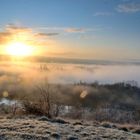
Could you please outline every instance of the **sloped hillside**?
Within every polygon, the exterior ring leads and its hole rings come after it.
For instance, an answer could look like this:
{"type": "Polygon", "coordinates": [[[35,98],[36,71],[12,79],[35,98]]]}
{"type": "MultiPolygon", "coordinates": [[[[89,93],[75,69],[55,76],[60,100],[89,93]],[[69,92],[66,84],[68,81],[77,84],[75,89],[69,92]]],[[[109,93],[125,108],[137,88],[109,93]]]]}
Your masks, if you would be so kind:
{"type": "Polygon", "coordinates": [[[115,125],[113,126],[105,124],[100,124],[96,122],[76,121],[69,121],[71,120],[65,121],[60,119],[54,120],[53,121],[49,120],[45,117],[25,117],[21,118],[11,118],[13,119],[1,118],[0,121],[0,140],[51,140],[60,140],[78,140],[76,139],[83,140],[95,140],[93,139],[100,140],[138,140],[140,139],[140,135],[123,128],[121,130],[116,127],[115,125]]]}

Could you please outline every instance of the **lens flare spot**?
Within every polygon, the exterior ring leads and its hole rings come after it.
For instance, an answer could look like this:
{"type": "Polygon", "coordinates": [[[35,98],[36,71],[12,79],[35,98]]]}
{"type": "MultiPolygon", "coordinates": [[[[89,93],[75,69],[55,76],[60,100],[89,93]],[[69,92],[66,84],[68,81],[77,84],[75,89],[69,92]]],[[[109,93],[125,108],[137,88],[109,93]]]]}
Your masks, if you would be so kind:
{"type": "Polygon", "coordinates": [[[9,93],[6,91],[3,92],[3,97],[5,98],[9,96],[9,93]]]}
{"type": "Polygon", "coordinates": [[[80,98],[85,98],[88,94],[89,93],[85,90],[81,92],[83,93],[80,94],[80,98]]]}

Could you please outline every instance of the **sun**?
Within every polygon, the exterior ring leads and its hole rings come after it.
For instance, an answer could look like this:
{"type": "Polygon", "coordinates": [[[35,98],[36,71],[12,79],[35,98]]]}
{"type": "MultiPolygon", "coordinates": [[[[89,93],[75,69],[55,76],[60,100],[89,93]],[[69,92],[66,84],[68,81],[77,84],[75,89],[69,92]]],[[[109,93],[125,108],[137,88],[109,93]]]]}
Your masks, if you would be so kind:
{"type": "Polygon", "coordinates": [[[27,56],[32,55],[33,51],[31,46],[27,45],[26,43],[20,42],[11,42],[13,43],[9,43],[6,48],[6,53],[10,55],[17,56],[27,56]]]}

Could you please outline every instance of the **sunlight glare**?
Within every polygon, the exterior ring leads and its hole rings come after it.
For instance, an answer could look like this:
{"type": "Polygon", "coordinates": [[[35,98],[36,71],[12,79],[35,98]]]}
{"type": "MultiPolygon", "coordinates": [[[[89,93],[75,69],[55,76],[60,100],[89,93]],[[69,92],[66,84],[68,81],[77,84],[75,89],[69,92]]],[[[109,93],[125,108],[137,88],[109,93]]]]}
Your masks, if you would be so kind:
{"type": "Polygon", "coordinates": [[[32,47],[24,43],[20,42],[15,42],[11,43],[8,45],[6,50],[7,54],[15,56],[25,56],[32,55],[33,52],[32,47]]]}

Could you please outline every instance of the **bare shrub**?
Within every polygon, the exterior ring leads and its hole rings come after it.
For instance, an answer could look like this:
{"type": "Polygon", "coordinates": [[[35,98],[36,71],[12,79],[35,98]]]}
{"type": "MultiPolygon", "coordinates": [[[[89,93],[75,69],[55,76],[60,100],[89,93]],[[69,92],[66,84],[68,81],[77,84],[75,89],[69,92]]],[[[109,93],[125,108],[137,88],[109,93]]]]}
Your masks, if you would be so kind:
{"type": "Polygon", "coordinates": [[[36,86],[37,91],[37,95],[33,95],[35,96],[34,98],[33,96],[34,100],[31,100],[27,99],[23,100],[22,105],[23,103],[24,109],[25,109],[27,113],[31,114],[40,115],[44,115],[50,118],[52,117],[51,111],[52,109],[52,103],[53,105],[51,96],[52,92],[51,85],[48,83],[47,83],[44,85],[36,86]]]}
{"type": "Polygon", "coordinates": [[[51,103],[52,105],[51,98],[51,91],[52,93],[50,85],[48,83],[44,86],[37,86],[38,89],[41,96],[40,95],[39,102],[39,106],[46,116],[47,115],[50,119],[51,115],[51,103]]]}

